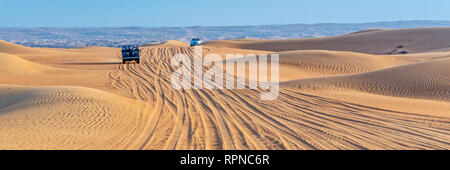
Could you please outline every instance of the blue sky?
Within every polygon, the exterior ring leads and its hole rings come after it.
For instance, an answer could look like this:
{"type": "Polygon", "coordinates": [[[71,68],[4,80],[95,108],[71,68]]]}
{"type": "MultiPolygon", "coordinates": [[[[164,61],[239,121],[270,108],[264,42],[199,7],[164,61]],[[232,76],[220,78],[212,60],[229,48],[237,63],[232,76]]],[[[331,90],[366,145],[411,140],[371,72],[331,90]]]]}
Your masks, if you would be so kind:
{"type": "Polygon", "coordinates": [[[0,27],[97,27],[120,26],[140,26],[147,27],[170,26],[208,26],[241,25],[279,24],[304,23],[352,23],[405,20],[450,20],[450,0],[327,0],[125,0],[0,0],[0,27]]]}

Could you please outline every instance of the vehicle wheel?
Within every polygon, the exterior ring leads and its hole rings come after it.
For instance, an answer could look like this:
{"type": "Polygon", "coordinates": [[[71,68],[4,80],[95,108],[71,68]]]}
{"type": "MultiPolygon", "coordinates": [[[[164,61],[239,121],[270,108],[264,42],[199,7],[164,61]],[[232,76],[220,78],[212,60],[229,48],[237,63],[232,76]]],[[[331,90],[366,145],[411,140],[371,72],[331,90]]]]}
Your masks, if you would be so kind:
{"type": "Polygon", "coordinates": [[[123,64],[127,63],[126,62],[126,60],[123,60],[123,64]]]}

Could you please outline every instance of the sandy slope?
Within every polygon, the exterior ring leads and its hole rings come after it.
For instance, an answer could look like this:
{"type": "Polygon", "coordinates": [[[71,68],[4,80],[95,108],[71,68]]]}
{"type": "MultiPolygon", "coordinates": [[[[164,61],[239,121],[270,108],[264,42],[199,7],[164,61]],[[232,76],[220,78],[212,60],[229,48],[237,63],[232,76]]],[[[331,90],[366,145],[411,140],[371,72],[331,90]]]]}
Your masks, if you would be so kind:
{"type": "Polygon", "coordinates": [[[49,65],[54,67],[67,68],[94,70],[109,70],[113,68],[117,64],[121,62],[120,55],[119,57],[120,49],[115,48],[99,47],[88,47],[73,49],[40,48],[34,48],[26,47],[2,41],[0,41],[0,53],[3,53],[18,56],[29,61],[45,65],[49,65]]]}
{"type": "Polygon", "coordinates": [[[42,86],[80,86],[98,89],[121,94],[127,97],[127,94],[120,92],[110,86],[110,83],[106,76],[116,65],[122,63],[120,57],[120,49],[100,47],[90,47],[75,49],[30,48],[10,43],[0,42],[0,56],[1,64],[0,71],[4,73],[0,75],[1,80],[0,84],[42,86]]]}
{"type": "Polygon", "coordinates": [[[119,148],[124,146],[115,146],[115,144],[120,143],[126,136],[131,134],[133,130],[133,124],[140,113],[140,107],[144,107],[139,102],[115,95],[92,89],[77,87],[29,87],[0,85],[0,122],[0,145],[2,149],[102,149],[119,148]]]}
{"type": "Polygon", "coordinates": [[[150,43],[142,45],[141,47],[147,47],[156,46],[173,47],[180,47],[178,46],[187,47],[190,45],[188,44],[180,41],[174,40],[167,40],[169,41],[158,43],[150,43]]]}
{"type": "Polygon", "coordinates": [[[49,66],[33,63],[16,56],[2,53],[0,53],[0,75],[3,76],[12,76],[29,75],[44,74],[55,70],[56,69],[49,66]]]}
{"type": "MultiPolygon", "coordinates": [[[[284,83],[278,98],[272,101],[262,101],[259,97],[262,90],[207,89],[189,90],[175,90],[171,85],[171,76],[175,68],[169,64],[174,54],[183,53],[193,57],[193,49],[178,41],[170,41],[166,43],[143,48],[141,64],[120,64],[120,49],[94,47],[75,49],[45,49],[24,47],[4,42],[0,43],[0,71],[0,149],[446,149],[450,149],[449,81],[449,52],[438,50],[444,45],[428,44],[404,46],[410,50],[425,51],[436,49],[432,52],[403,55],[373,55],[350,52],[317,50],[280,52],[282,78],[293,81],[284,83]]],[[[205,54],[217,53],[222,54],[233,53],[252,54],[271,53],[279,47],[290,49],[289,40],[270,41],[269,46],[259,46],[267,41],[247,40],[232,42],[258,44],[258,50],[241,49],[226,47],[204,46],[205,54]]],[[[386,34],[401,39],[405,31],[420,38],[418,31],[429,33],[433,39],[436,32],[440,34],[447,29],[421,29],[417,30],[375,30],[342,36],[365,40],[376,37],[381,38],[386,34]]],[[[379,50],[372,45],[363,50],[384,51],[385,46],[398,45],[389,39],[385,43],[380,42],[379,50]]],[[[329,48],[341,48],[339,44],[333,47],[331,42],[329,48]]],[[[362,46],[356,45],[352,51],[362,46]]],[[[324,39],[340,39],[338,37],[324,39]]]]}
{"type": "Polygon", "coordinates": [[[403,51],[411,53],[423,52],[450,47],[450,28],[427,28],[425,29],[410,29],[388,30],[383,30],[363,32],[333,37],[302,39],[276,40],[259,40],[247,41],[225,40],[208,42],[204,45],[213,46],[217,46],[248,49],[260,50],[277,51],[307,50],[314,49],[341,51],[349,51],[373,54],[386,54],[391,53],[395,54],[403,51]]]}
{"type": "Polygon", "coordinates": [[[447,101],[432,100],[426,99],[404,97],[400,97],[381,95],[372,93],[368,93],[363,91],[335,90],[319,90],[309,89],[291,88],[290,90],[296,91],[307,94],[316,96],[320,96],[326,98],[331,98],[343,102],[354,103],[365,106],[369,107],[385,109],[386,110],[395,111],[412,114],[416,114],[432,116],[445,117],[450,117],[449,111],[450,109],[450,103],[447,101]]]}
{"type": "Polygon", "coordinates": [[[352,90],[361,91],[383,95],[416,98],[450,101],[450,57],[446,58],[412,64],[385,69],[371,72],[351,75],[340,76],[308,79],[296,80],[283,83],[282,86],[286,87],[311,88],[317,90],[324,90],[324,89],[336,91],[343,90],[352,90]]]}
{"type": "MultiPolygon", "coordinates": [[[[414,63],[428,61],[443,58],[450,56],[450,52],[432,52],[412,54],[392,55],[378,55],[341,51],[317,50],[295,50],[297,51],[275,52],[279,55],[280,63],[280,73],[279,78],[281,82],[285,81],[308,78],[339,75],[363,73],[398,66],[414,63]]],[[[273,54],[274,52],[260,51],[252,54],[273,54]]],[[[228,51],[245,51],[231,48],[224,48],[228,51]]],[[[214,52],[218,51],[212,47],[206,47],[208,48],[212,48],[214,52]]]]}
{"type": "Polygon", "coordinates": [[[168,62],[175,53],[183,52],[192,55],[192,50],[185,48],[154,48],[144,49],[145,55],[142,65],[121,65],[118,70],[111,73],[110,78],[115,81],[114,86],[131,91],[136,98],[148,102],[149,106],[147,112],[153,113],[144,122],[144,133],[137,139],[134,147],[141,149],[307,149],[377,149],[448,148],[449,130],[449,118],[433,115],[424,115],[390,110],[362,105],[352,102],[345,102],[329,98],[312,95],[289,89],[282,89],[280,97],[274,101],[259,101],[259,90],[189,90],[181,91],[173,89],[170,84],[170,67],[168,62]]]}
{"type": "Polygon", "coordinates": [[[13,54],[33,54],[41,52],[46,52],[51,53],[51,50],[48,50],[40,48],[31,48],[15,44],[1,40],[0,41],[0,52],[4,53],[13,54]]]}
{"type": "Polygon", "coordinates": [[[280,80],[283,81],[305,78],[323,76],[347,74],[352,74],[366,72],[404,64],[412,62],[407,59],[394,57],[395,56],[388,56],[374,55],[350,52],[338,51],[314,50],[300,50],[298,51],[294,51],[280,52],[280,65],[281,63],[280,71],[284,74],[280,75],[280,80]]]}

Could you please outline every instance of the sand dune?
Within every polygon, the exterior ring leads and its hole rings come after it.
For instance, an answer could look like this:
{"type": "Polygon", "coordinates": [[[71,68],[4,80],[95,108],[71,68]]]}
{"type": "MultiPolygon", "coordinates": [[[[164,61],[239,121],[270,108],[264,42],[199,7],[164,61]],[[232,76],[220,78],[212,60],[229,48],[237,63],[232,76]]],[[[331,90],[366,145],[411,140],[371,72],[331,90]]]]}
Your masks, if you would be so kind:
{"type": "Polygon", "coordinates": [[[326,89],[339,91],[340,90],[355,90],[384,95],[427,99],[442,100],[446,101],[450,100],[450,57],[446,58],[402,66],[395,67],[372,72],[350,75],[331,77],[309,79],[297,80],[283,83],[284,88],[285,87],[312,88],[316,90],[326,89]]]}
{"type": "Polygon", "coordinates": [[[73,49],[40,48],[32,48],[14,44],[2,41],[0,41],[0,53],[3,53],[18,56],[22,58],[30,61],[36,63],[44,65],[50,65],[56,67],[68,68],[81,69],[96,69],[94,70],[103,69],[112,69],[114,65],[121,61],[120,56],[120,49],[115,48],[101,47],[89,47],[73,49]],[[90,65],[96,65],[96,67],[88,66],[90,65]]]}
{"type": "Polygon", "coordinates": [[[47,72],[54,71],[56,69],[49,66],[33,63],[16,56],[2,53],[0,53],[0,76],[15,76],[28,75],[43,74],[47,72]]]}
{"type": "Polygon", "coordinates": [[[357,34],[364,33],[373,32],[386,30],[388,29],[366,29],[368,30],[355,31],[357,32],[349,33],[350,34],[357,34]]]}
{"type": "Polygon", "coordinates": [[[222,89],[209,90],[205,89],[177,90],[171,86],[171,76],[176,69],[170,65],[174,54],[183,53],[193,58],[194,49],[179,41],[171,41],[142,48],[141,64],[121,64],[120,49],[93,47],[74,49],[57,49],[29,48],[0,41],[0,149],[450,149],[449,80],[450,53],[441,49],[448,48],[448,28],[434,29],[374,30],[336,37],[315,39],[266,41],[256,40],[239,40],[211,42],[202,48],[205,55],[215,53],[223,55],[229,53],[262,54],[280,51],[280,76],[283,82],[277,99],[270,101],[260,100],[261,89],[250,90],[222,89]],[[411,54],[374,55],[356,52],[383,54],[400,45],[411,54]]]}
{"type": "Polygon", "coordinates": [[[126,139],[123,138],[133,132],[133,125],[140,114],[139,102],[115,95],[92,89],[77,87],[32,87],[10,86],[0,85],[0,122],[0,145],[2,149],[101,149],[120,148],[121,146],[114,147],[114,144],[126,139]]]}
{"type": "Polygon", "coordinates": [[[56,52],[54,51],[56,50],[62,50],[60,49],[54,49],[54,50],[46,48],[37,48],[27,47],[20,45],[0,40],[0,53],[3,53],[15,55],[19,56],[34,55],[41,53],[51,54],[56,52]]]}
{"type": "Polygon", "coordinates": [[[288,90],[296,91],[314,96],[318,96],[337,100],[341,102],[356,103],[359,105],[387,110],[412,114],[416,114],[430,116],[435,117],[433,116],[444,117],[449,118],[450,103],[447,101],[433,100],[416,98],[402,97],[390,96],[364,92],[365,91],[345,90],[338,90],[324,89],[319,90],[309,89],[291,88],[288,90]]]}
{"type": "Polygon", "coordinates": [[[123,65],[109,75],[115,87],[131,91],[137,99],[148,102],[149,106],[146,112],[153,113],[143,121],[143,132],[132,148],[149,149],[355,149],[432,148],[447,148],[449,135],[448,130],[448,119],[443,117],[408,113],[361,105],[303,93],[296,90],[284,89],[280,91],[280,97],[274,101],[260,101],[258,90],[189,90],[181,91],[173,89],[170,84],[170,78],[171,70],[168,62],[174,54],[182,52],[193,56],[191,49],[183,48],[163,48],[155,47],[144,50],[145,56],[142,65],[123,65]],[[433,124],[422,123],[441,119],[443,123],[433,124]],[[438,130],[431,133],[431,129],[438,130]]]}
{"type": "MultiPolygon", "coordinates": [[[[279,79],[281,82],[286,81],[307,78],[349,74],[363,73],[397,66],[420,62],[428,61],[436,59],[449,57],[450,53],[438,52],[422,53],[402,55],[378,55],[341,51],[317,50],[299,50],[295,51],[290,51],[275,53],[279,54],[280,64],[279,70],[283,73],[279,75],[279,79]]],[[[251,54],[270,54],[274,52],[258,51],[251,54]]],[[[233,48],[224,48],[228,51],[232,51],[233,48]]],[[[216,48],[212,50],[216,53],[216,48]]],[[[235,49],[234,49],[234,51],[240,51],[235,49]]]]}
{"type": "Polygon", "coordinates": [[[0,45],[0,59],[0,84],[35,86],[80,86],[120,93],[121,95],[130,96],[127,94],[118,92],[109,85],[109,81],[106,76],[117,64],[121,63],[120,54],[120,49],[100,47],[90,47],[78,49],[49,49],[31,48],[9,43],[4,43],[0,45]],[[5,50],[6,49],[15,48],[31,50],[31,53],[23,53],[19,50],[5,50]],[[4,52],[9,52],[9,54],[3,53],[4,52]]]}
{"type": "Polygon", "coordinates": [[[8,42],[1,40],[0,41],[0,52],[5,53],[11,54],[14,53],[32,53],[38,51],[35,49],[23,46],[8,42]]]}
{"type": "Polygon", "coordinates": [[[181,41],[173,40],[169,40],[169,41],[157,43],[148,43],[141,46],[144,47],[159,46],[172,47],[185,47],[189,46],[188,44],[181,41]]]}
{"type": "Polygon", "coordinates": [[[351,74],[367,72],[399,65],[410,63],[409,59],[402,58],[398,58],[391,56],[374,55],[350,52],[318,50],[302,50],[298,51],[279,52],[281,65],[280,70],[284,73],[280,75],[280,81],[284,81],[297,79],[323,76],[347,74],[351,74]]]}
{"type": "Polygon", "coordinates": [[[264,40],[244,41],[226,40],[206,42],[205,45],[210,46],[217,46],[237,48],[274,51],[280,52],[282,51],[305,50],[323,50],[346,51],[358,52],[372,54],[385,54],[414,53],[423,52],[450,47],[450,28],[427,28],[425,29],[410,29],[388,30],[371,31],[332,37],[319,38],[301,39],[277,40],[264,40]]]}
{"type": "MultiPolygon", "coordinates": [[[[347,74],[351,74],[367,72],[416,62],[430,60],[439,56],[436,55],[425,55],[423,54],[412,57],[389,55],[377,55],[340,51],[316,50],[299,50],[297,51],[291,51],[276,53],[279,54],[280,65],[279,69],[282,74],[279,75],[279,81],[283,82],[286,81],[307,78],[329,76],[347,74]]],[[[258,51],[251,54],[270,54],[274,52],[258,51]]],[[[234,48],[226,48],[226,50],[230,52],[234,48]]],[[[234,49],[234,51],[244,51],[234,49]]],[[[254,64],[258,65],[258,60],[254,64]]],[[[218,50],[214,49],[212,50],[215,52],[218,50]]],[[[211,46],[206,48],[212,48],[211,46]]],[[[246,71],[248,73],[248,67],[246,71]]],[[[246,64],[247,68],[248,64],[246,64]]]]}

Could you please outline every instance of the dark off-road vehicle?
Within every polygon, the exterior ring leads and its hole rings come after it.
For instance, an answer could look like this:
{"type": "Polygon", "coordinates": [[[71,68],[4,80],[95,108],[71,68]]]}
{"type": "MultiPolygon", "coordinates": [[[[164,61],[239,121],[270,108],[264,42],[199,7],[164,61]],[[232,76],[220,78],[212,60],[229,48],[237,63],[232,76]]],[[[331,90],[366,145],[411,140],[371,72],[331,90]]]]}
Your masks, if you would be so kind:
{"type": "Polygon", "coordinates": [[[126,63],[128,61],[135,61],[136,63],[140,63],[140,50],[138,45],[122,45],[122,57],[123,63],[126,63]]]}

